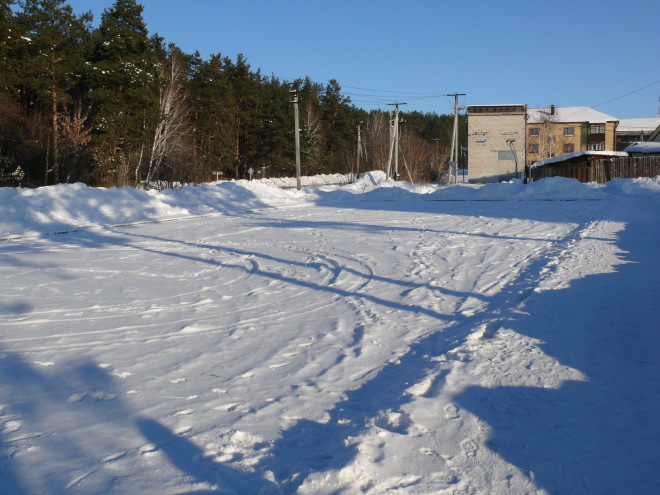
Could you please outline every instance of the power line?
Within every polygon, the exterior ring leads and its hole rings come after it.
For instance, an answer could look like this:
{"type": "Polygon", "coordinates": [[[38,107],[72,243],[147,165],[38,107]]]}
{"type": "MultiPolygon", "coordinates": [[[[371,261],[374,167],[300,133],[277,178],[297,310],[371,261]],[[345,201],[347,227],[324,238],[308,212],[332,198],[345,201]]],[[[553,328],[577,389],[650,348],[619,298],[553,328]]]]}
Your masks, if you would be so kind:
{"type": "Polygon", "coordinates": [[[660,83],[660,80],[653,82],[642,87],[632,91],[625,94],[604,102],[591,106],[591,108],[595,108],[618,100],[630,95],[638,92],[648,88],[659,83],[660,83]]]}
{"type": "Polygon", "coordinates": [[[409,92],[395,91],[376,89],[359,87],[347,86],[341,86],[344,88],[356,89],[360,90],[378,92],[395,94],[412,95],[418,95],[438,97],[445,96],[441,94],[431,93],[409,92]]]}

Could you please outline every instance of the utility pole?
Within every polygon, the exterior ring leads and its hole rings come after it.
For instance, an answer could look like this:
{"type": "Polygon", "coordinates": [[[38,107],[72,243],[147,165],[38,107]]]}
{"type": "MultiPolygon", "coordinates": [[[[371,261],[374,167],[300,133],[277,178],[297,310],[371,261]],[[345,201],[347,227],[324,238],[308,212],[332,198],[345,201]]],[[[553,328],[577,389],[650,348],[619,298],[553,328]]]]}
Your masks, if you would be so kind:
{"type": "Polygon", "coordinates": [[[357,149],[356,166],[356,170],[354,178],[353,176],[353,181],[357,180],[358,175],[359,177],[360,160],[362,153],[361,129],[361,125],[365,121],[359,121],[357,127],[357,149]]]}
{"type": "Polygon", "coordinates": [[[454,96],[454,122],[451,145],[450,158],[450,177],[452,177],[449,182],[457,183],[458,161],[458,113],[460,108],[458,104],[458,97],[467,95],[465,94],[453,93],[444,96],[454,96]]]}
{"type": "Polygon", "coordinates": [[[515,161],[515,177],[518,178],[518,159],[516,151],[514,147],[514,143],[516,143],[518,139],[507,139],[506,141],[509,145],[515,161]]]}
{"type": "Polygon", "coordinates": [[[292,97],[291,103],[293,103],[294,111],[294,130],[295,138],[296,170],[297,186],[297,190],[301,190],[301,173],[300,150],[299,116],[298,99],[298,92],[297,87],[289,91],[292,97]]]}
{"type": "Polygon", "coordinates": [[[394,181],[398,180],[399,175],[398,166],[399,144],[399,105],[404,105],[408,103],[395,102],[387,105],[395,106],[393,126],[391,126],[391,134],[390,157],[388,163],[388,169],[387,173],[388,179],[391,168],[392,157],[394,159],[394,181]]]}

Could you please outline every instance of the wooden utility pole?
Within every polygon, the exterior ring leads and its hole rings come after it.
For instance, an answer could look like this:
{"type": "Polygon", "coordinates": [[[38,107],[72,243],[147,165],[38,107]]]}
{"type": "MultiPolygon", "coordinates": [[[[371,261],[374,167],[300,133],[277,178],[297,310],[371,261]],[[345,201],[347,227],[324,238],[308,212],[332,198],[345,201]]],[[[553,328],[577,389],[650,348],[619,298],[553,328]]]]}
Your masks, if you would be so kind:
{"type": "Polygon", "coordinates": [[[295,140],[296,170],[297,186],[297,190],[301,190],[301,173],[300,150],[299,116],[298,99],[298,94],[297,87],[289,91],[292,96],[292,101],[294,109],[294,128],[295,140]]]}
{"type": "Polygon", "coordinates": [[[454,121],[451,145],[450,158],[450,163],[449,161],[450,168],[449,172],[450,178],[450,182],[457,183],[458,161],[458,113],[460,108],[458,104],[458,96],[465,96],[466,94],[453,93],[444,96],[454,96],[454,121]]]}

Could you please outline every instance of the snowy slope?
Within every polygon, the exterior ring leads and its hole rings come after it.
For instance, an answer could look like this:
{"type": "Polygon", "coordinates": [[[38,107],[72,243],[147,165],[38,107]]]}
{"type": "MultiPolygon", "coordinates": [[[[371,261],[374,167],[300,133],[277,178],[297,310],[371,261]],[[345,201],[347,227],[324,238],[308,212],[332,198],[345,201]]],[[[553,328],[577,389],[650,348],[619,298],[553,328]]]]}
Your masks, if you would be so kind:
{"type": "Polygon", "coordinates": [[[0,466],[2,494],[86,494],[109,493],[368,494],[653,493],[657,484],[658,395],[658,264],[660,178],[615,181],[602,187],[557,178],[526,185],[519,183],[446,187],[391,183],[375,172],[348,186],[286,192],[264,183],[235,182],[154,193],[127,189],[93,189],[77,183],[32,190],[0,189],[0,466]]]}

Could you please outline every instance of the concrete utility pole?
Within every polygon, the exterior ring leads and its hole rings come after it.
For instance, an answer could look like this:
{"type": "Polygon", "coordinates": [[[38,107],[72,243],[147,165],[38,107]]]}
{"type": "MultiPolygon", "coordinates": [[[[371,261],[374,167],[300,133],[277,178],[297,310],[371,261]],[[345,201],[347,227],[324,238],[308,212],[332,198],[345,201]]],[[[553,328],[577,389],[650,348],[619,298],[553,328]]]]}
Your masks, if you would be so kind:
{"type": "Polygon", "coordinates": [[[453,93],[444,96],[454,96],[454,123],[452,137],[450,156],[450,184],[452,181],[455,185],[458,181],[457,179],[458,163],[458,113],[460,108],[458,104],[458,96],[465,96],[466,94],[453,93]]]}
{"type": "Polygon", "coordinates": [[[388,163],[388,169],[387,173],[388,179],[390,174],[392,158],[394,158],[394,180],[397,181],[399,176],[398,166],[399,144],[399,105],[404,105],[408,103],[405,103],[396,102],[388,105],[395,106],[393,126],[391,128],[391,134],[390,157],[388,163]]]}
{"type": "Polygon", "coordinates": [[[357,127],[357,149],[356,166],[356,170],[355,175],[352,180],[355,181],[359,175],[360,159],[362,155],[362,151],[361,130],[361,125],[365,122],[359,121],[357,127]]]}
{"type": "Polygon", "coordinates": [[[294,110],[294,123],[296,164],[297,190],[301,190],[301,173],[300,150],[299,116],[298,99],[298,92],[297,87],[289,91],[292,96],[291,104],[293,102],[294,110]]]}

